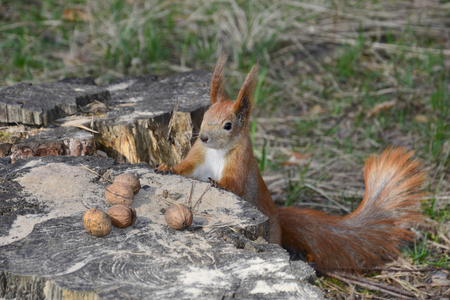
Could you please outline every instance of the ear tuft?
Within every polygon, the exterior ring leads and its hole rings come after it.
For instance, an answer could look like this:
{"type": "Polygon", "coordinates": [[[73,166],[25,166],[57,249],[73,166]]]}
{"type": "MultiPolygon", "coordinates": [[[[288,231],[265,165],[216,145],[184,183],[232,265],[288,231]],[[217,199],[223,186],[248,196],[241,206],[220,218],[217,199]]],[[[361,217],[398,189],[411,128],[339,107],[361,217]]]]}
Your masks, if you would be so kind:
{"type": "Polygon", "coordinates": [[[216,102],[220,102],[229,99],[229,98],[223,86],[223,77],[222,72],[227,60],[227,55],[224,55],[220,56],[216,64],[211,83],[211,95],[210,93],[211,100],[211,104],[215,104],[216,102]]]}
{"type": "Polygon", "coordinates": [[[258,76],[259,67],[256,63],[252,68],[250,72],[246,77],[233,108],[234,113],[238,116],[240,121],[245,122],[247,121],[252,107],[253,95],[255,89],[258,76]]]}

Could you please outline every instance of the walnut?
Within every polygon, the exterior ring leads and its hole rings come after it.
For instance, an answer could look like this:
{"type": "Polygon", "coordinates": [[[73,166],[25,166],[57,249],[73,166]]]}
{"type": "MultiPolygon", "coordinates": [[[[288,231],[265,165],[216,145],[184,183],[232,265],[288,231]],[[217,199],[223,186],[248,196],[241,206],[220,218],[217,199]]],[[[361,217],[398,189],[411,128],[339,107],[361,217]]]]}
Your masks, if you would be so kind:
{"type": "Polygon", "coordinates": [[[95,236],[100,237],[108,235],[111,231],[112,227],[111,226],[111,220],[109,216],[98,208],[91,208],[84,214],[83,220],[84,226],[87,232],[95,236]]]}
{"type": "Polygon", "coordinates": [[[177,203],[168,208],[165,213],[165,218],[168,225],[173,228],[177,230],[184,229],[188,227],[192,224],[193,216],[192,212],[189,208],[182,204],[177,203]]]}
{"type": "Polygon", "coordinates": [[[114,182],[113,184],[106,188],[105,192],[105,196],[108,203],[112,205],[122,204],[125,205],[129,205],[129,206],[133,203],[134,197],[133,191],[131,187],[122,183],[117,182],[119,183],[114,182]]]}
{"type": "Polygon", "coordinates": [[[139,191],[141,187],[139,179],[136,175],[129,173],[125,173],[120,175],[115,178],[114,183],[119,183],[127,185],[131,187],[133,191],[133,194],[136,195],[139,191]]]}
{"type": "Polygon", "coordinates": [[[135,209],[129,206],[118,204],[120,205],[115,205],[108,210],[107,213],[110,217],[111,219],[112,225],[118,228],[125,228],[134,224],[136,220],[137,217],[135,209]]]}

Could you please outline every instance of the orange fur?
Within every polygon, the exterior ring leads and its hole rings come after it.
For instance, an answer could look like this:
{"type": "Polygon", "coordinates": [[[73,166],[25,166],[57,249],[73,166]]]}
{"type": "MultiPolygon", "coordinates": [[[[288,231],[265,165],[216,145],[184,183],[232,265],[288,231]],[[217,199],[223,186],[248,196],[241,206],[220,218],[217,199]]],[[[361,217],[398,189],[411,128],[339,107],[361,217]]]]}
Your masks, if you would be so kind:
{"type": "Polygon", "coordinates": [[[333,270],[356,271],[382,263],[398,255],[398,248],[402,242],[412,239],[412,234],[406,228],[420,219],[420,188],[425,179],[425,175],[420,169],[420,162],[412,159],[412,153],[401,148],[387,149],[378,157],[372,157],[367,160],[364,174],[366,187],[365,195],[359,207],[352,213],[343,217],[330,216],[316,211],[290,207],[284,208],[276,208],[266,185],[260,174],[256,160],[253,155],[248,122],[252,104],[252,97],[256,84],[258,67],[254,66],[246,78],[236,101],[229,100],[223,88],[222,72],[227,58],[222,56],[216,65],[211,84],[211,107],[205,114],[198,139],[185,159],[172,169],[163,164],[157,168],[157,172],[164,173],[171,171],[178,174],[195,178],[213,174],[209,180],[215,185],[232,192],[259,208],[269,218],[270,234],[270,242],[280,244],[292,253],[301,255],[316,263],[318,269],[325,271],[333,270]]]}
{"type": "Polygon", "coordinates": [[[173,169],[175,174],[181,175],[184,176],[188,176],[192,174],[195,169],[197,165],[203,163],[204,159],[204,149],[198,142],[193,145],[193,146],[189,152],[185,159],[176,166],[173,169]]]}
{"type": "Polygon", "coordinates": [[[222,72],[224,67],[227,60],[227,56],[221,56],[218,61],[215,68],[212,78],[211,83],[211,103],[214,104],[223,100],[225,100],[229,99],[229,98],[223,86],[223,81],[222,72]]]}
{"type": "Polygon", "coordinates": [[[252,103],[252,99],[254,91],[256,87],[257,76],[259,68],[258,65],[254,65],[251,70],[249,74],[247,75],[236,101],[233,107],[233,112],[240,117],[247,121],[249,117],[251,109],[252,103]]]}
{"type": "Polygon", "coordinates": [[[359,207],[349,215],[342,217],[330,216],[319,212],[291,207],[278,209],[282,230],[282,245],[291,252],[310,256],[320,270],[333,270],[356,271],[381,264],[385,261],[395,258],[399,253],[398,248],[403,241],[412,240],[413,234],[406,229],[421,219],[420,208],[420,199],[422,195],[420,188],[425,179],[425,175],[420,169],[420,161],[411,159],[413,152],[407,152],[404,148],[386,149],[380,157],[372,157],[367,160],[364,174],[366,187],[365,195],[359,207]]]}

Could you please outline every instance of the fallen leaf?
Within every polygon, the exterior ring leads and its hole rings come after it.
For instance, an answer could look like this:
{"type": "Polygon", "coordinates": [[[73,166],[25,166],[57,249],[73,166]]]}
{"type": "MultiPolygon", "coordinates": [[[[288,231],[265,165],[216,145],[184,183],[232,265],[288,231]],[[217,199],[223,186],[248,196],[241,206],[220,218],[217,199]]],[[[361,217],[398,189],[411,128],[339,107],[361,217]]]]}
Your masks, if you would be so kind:
{"type": "Polygon", "coordinates": [[[285,161],[280,164],[283,165],[293,165],[304,166],[308,163],[311,156],[311,154],[303,154],[296,152],[292,151],[294,152],[291,152],[290,157],[285,161]]]}
{"type": "Polygon", "coordinates": [[[295,59],[294,56],[291,56],[287,58],[284,62],[284,66],[287,67],[288,67],[294,64],[295,63],[295,59]]]}
{"type": "Polygon", "coordinates": [[[309,115],[318,115],[322,113],[323,112],[323,108],[319,105],[317,104],[313,106],[309,111],[309,115]]]}
{"type": "Polygon", "coordinates": [[[428,122],[428,118],[424,115],[419,114],[415,116],[415,120],[420,123],[425,124],[428,122]]]}
{"type": "Polygon", "coordinates": [[[394,106],[396,102],[395,100],[390,100],[392,101],[387,101],[377,104],[368,114],[367,112],[367,117],[371,117],[375,115],[378,115],[381,111],[385,111],[389,109],[394,106]]]}
{"type": "Polygon", "coordinates": [[[64,10],[62,15],[62,19],[66,21],[76,22],[85,21],[83,22],[88,22],[92,20],[92,17],[81,8],[70,8],[64,10]]]}
{"type": "Polygon", "coordinates": [[[68,67],[72,67],[84,64],[85,62],[81,53],[77,52],[73,53],[69,53],[63,57],[63,61],[64,65],[68,67]]]}

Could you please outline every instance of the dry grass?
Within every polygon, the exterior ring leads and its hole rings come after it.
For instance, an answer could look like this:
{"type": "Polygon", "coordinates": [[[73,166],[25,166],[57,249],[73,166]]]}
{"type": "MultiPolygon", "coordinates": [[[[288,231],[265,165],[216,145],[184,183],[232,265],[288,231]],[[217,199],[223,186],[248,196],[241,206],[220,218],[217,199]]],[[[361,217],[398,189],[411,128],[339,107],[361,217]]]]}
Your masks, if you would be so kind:
{"type": "MultiPolygon", "coordinates": [[[[422,201],[427,221],[416,228],[417,238],[415,245],[407,245],[403,257],[383,269],[368,273],[366,279],[407,290],[417,298],[441,298],[449,293],[449,261],[450,235],[448,206],[450,198],[449,154],[450,150],[450,3],[446,1],[358,1],[354,0],[268,1],[158,1],[129,0],[115,1],[63,1],[55,0],[22,2],[17,0],[0,3],[0,58],[4,67],[0,71],[0,85],[12,84],[18,81],[48,82],[68,76],[93,76],[98,84],[106,84],[123,76],[153,73],[163,75],[194,69],[212,70],[219,53],[229,53],[231,61],[226,70],[230,96],[235,94],[252,64],[257,61],[261,64],[263,77],[257,89],[258,108],[254,113],[253,137],[255,141],[255,151],[268,184],[278,205],[293,205],[317,209],[335,214],[345,214],[356,208],[364,193],[363,171],[364,158],[391,145],[399,145],[415,150],[429,176],[426,188],[430,195],[422,201]]],[[[321,277],[317,282],[331,298],[398,298],[382,290],[371,289],[354,278],[343,281],[321,277]]]]}

